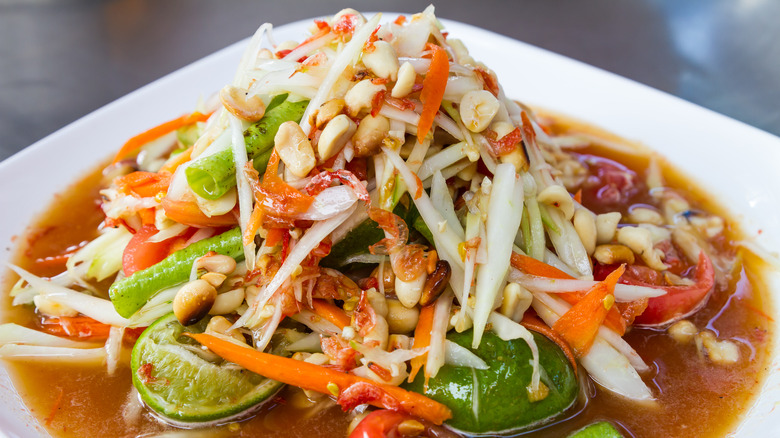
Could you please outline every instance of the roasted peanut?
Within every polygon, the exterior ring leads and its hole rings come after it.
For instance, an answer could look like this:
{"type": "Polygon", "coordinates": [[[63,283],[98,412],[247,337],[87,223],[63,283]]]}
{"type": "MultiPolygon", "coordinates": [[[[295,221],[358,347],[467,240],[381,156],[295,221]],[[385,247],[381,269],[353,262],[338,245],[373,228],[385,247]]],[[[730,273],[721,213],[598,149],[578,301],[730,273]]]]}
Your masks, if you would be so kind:
{"type": "Polygon", "coordinates": [[[321,128],[341,113],[345,105],[344,99],[336,98],[324,103],[317,112],[316,117],[316,124],[317,128],[321,128]]]}
{"type": "Polygon", "coordinates": [[[422,295],[419,301],[422,306],[428,305],[436,300],[446,288],[449,283],[451,275],[451,268],[449,264],[446,260],[439,260],[436,265],[436,270],[427,278],[422,291],[422,295]]]}
{"type": "Polygon", "coordinates": [[[205,281],[199,279],[186,284],[179,289],[174,298],[172,305],[174,314],[179,322],[183,325],[190,325],[195,323],[207,315],[215,301],[217,294],[216,290],[212,285],[205,281]]]}
{"type": "Polygon", "coordinates": [[[413,331],[417,324],[419,316],[419,310],[416,306],[409,308],[405,306],[398,300],[388,299],[387,302],[387,308],[388,310],[386,319],[388,324],[389,332],[393,334],[400,334],[409,333],[413,331]]]}
{"type": "Polygon", "coordinates": [[[367,157],[376,154],[380,149],[383,141],[388,135],[390,128],[390,124],[387,118],[381,115],[373,116],[367,115],[360,123],[355,133],[352,138],[356,157],[367,157]]]}
{"type": "Polygon", "coordinates": [[[378,41],[373,43],[373,51],[363,53],[362,60],[365,66],[377,76],[381,78],[388,79],[392,81],[396,80],[399,67],[398,58],[392,46],[387,41],[378,41]]]}
{"type": "Polygon", "coordinates": [[[596,247],[593,256],[601,265],[617,264],[621,263],[632,264],[635,262],[635,257],[633,252],[626,246],[618,244],[608,244],[604,245],[600,245],[596,247]]]}
{"type": "Polygon", "coordinates": [[[329,159],[343,148],[356,131],[357,125],[350,118],[342,114],[335,117],[327,123],[320,136],[317,145],[320,160],[324,161],[329,159]]]}
{"type": "Polygon", "coordinates": [[[220,98],[225,108],[232,114],[238,118],[252,123],[258,121],[264,116],[266,107],[259,95],[248,96],[248,92],[233,86],[228,85],[220,91],[220,98]]]}
{"type": "Polygon", "coordinates": [[[398,70],[397,75],[398,78],[391,92],[391,96],[395,98],[401,98],[407,96],[412,91],[416,77],[416,73],[412,65],[408,62],[404,62],[398,70]]]}
{"type": "Polygon", "coordinates": [[[299,125],[293,121],[288,121],[281,124],[274,138],[275,148],[277,153],[287,169],[299,178],[306,177],[316,164],[316,161],[313,149],[309,140],[299,125]]]}

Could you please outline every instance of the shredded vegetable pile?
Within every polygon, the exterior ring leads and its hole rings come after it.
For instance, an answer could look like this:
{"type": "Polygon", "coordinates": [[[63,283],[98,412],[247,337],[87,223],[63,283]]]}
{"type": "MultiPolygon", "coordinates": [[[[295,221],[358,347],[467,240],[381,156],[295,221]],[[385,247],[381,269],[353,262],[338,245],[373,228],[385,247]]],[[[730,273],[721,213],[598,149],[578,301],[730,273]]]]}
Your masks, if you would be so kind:
{"type": "MultiPolygon", "coordinates": [[[[545,415],[509,425],[480,417],[491,401],[481,398],[476,372],[490,373],[491,364],[484,352],[508,346],[522,351],[522,391],[512,396],[530,405],[547,403],[564,393],[549,361],[575,376],[591,379],[605,390],[638,403],[653,403],[654,395],[641,376],[649,367],[622,336],[633,326],[665,327],[696,311],[706,300],[722,272],[713,243],[723,231],[723,219],[704,212],[692,213],[683,195],[664,187],[660,171],[653,162],[646,183],[658,204],[621,213],[617,207],[638,183],[634,173],[618,164],[587,162],[576,151],[593,140],[581,135],[553,135],[542,116],[506,96],[495,73],[470,56],[462,42],[446,35],[432,9],[387,23],[349,9],[314,23],[304,42],[275,42],[270,24],[262,25],[249,42],[232,83],[192,112],[128,140],[105,171],[113,180],[101,193],[105,219],[96,239],[62,257],[66,270],[49,280],[12,266],[21,278],[12,290],[14,305],[33,304],[41,322],[39,331],[11,324],[0,325],[0,357],[107,364],[109,374],[123,364],[122,349],[151,335],[152,325],[173,312],[170,324],[185,326],[176,344],[181,358],[242,367],[261,376],[304,389],[312,399],[341,405],[359,420],[384,415],[386,424],[417,423],[428,429],[444,423],[470,434],[528,429],[550,421],[573,404],[579,387],[574,377],[572,398],[545,415]],[[465,405],[435,395],[435,386],[467,369],[470,395],[465,405]],[[589,190],[600,202],[594,210],[583,204],[589,190]],[[474,415],[476,427],[458,420],[474,415]]],[[[164,420],[193,427],[225,423],[224,418],[178,416],[163,412],[147,394],[155,393],[162,343],[156,337],[133,351],[134,382],[146,404],[164,420]]],[[[363,434],[371,424],[363,420],[352,433],[363,434]]]]}

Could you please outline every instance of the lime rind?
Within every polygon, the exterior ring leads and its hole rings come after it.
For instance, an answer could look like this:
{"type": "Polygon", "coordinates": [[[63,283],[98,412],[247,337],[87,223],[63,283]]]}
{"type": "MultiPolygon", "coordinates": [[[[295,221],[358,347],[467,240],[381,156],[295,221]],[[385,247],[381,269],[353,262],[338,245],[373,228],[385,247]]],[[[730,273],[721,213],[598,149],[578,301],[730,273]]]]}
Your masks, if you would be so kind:
{"type": "Polygon", "coordinates": [[[213,362],[207,357],[195,354],[189,339],[182,336],[185,331],[198,333],[205,329],[206,321],[187,327],[181,326],[172,314],[161,318],[146,330],[137,341],[132,354],[131,365],[133,372],[133,382],[139,393],[141,400],[163,421],[178,426],[207,426],[235,421],[249,415],[261,407],[264,401],[270,400],[284,385],[219,359],[213,362]]]}
{"type": "MultiPolygon", "coordinates": [[[[424,377],[420,372],[414,382],[404,385],[408,389],[421,393],[448,406],[453,412],[453,418],[446,423],[448,427],[471,436],[494,435],[507,435],[524,431],[553,421],[575,404],[579,391],[579,386],[573,370],[566,357],[555,344],[538,334],[533,334],[540,353],[540,365],[542,369],[542,381],[551,391],[545,400],[530,403],[527,397],[526,387],[530,382],[532,369],[530,350],[523,340],[504,341],[492,332],[486,332],[478,349],[472,351],[487,363],[490,368],[482,370],[446,365],[442,367],[436,377],[430,378],[427,391],[423,388],[424,377]]],[[[467,348],[471,346],[472,331],[461,333],[449,333],[448,339],[467,348]]]]}

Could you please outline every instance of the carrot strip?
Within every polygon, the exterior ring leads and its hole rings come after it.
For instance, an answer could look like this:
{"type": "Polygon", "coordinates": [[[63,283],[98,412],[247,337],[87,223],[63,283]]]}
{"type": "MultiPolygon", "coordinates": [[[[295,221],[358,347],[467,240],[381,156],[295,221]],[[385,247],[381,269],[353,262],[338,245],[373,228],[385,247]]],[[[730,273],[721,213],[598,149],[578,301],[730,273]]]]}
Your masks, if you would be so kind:
{"type": "Polygon", "coordinates": [[[171,174],[167,173],[157,173],[140,171],[136,171],[123,176],[117,179],[115,183],[121,191],[128,193],[133,193],[141,197],[154,197],[161,193],[167,192],[171,179],[171,174]]]}
{"type": "Polygon", "coordinates": [[[432,44],[428,44],[428,48],[432,51],[431,63],[428,71],[423,81],[423,85],[420,95],[420,99],[423,104],[423,108],[420,117],[417,136],[418,142],[422,141],[431,129],[436,114],[437,114],[443,98],[449,73],[449,60],[446,51],[437,45],[432,44]]]}
{"type": "Polygon", "coordinates": [[[190,147],[168,160],[159,170],[160,173],[166,172],[172,174],[173,174],[178,167],[183,164],[190,160],[192,155],[194,146],[190,146],[190,147]]]}
{"type": "MultiPolygon", "coordinates": [[[[513,252],[511,256],[511,263],[513,267],[526,273],[531,275],[548,278],[563,279],[572,279],[575,278],[562,271],[552,266],[525,255],[513,252]]],[[[622,317],[618,309],[614,308],[609,310],[606,318],[605,325],[622,336],[626,332],[627,323],[622,317]]],[[[586,295],[582,292],[573,292],[569,293],[562,293],[555,295],[573,306],[586,295]]]]}
{"type": "Polygon", "coordinates": [[[254,239],[257,232],[261,226],[264,213],[262,209],[260,203],[255,204],[242,237],[242,241],[244,246],[248,246],[254,239]]]}
{"type": "Polygon", "coordinates": [[[181,127],[193,124],[193,123],[206,121],[212,114],[203,114],[199,112],[195,112],[166,122],[131,138],[123,145],[117,153],[112,163],[113,164],[123,159],[147,143],[163,136],[181,127]]]}
{"type": "Polygon", "coordinates": [[[513,267],[528,274],[541,277],[560,279],[572,279],[575,278],[557,268],[526,255],[515,252],[513,252],[511,256],[511,263],[513,267]]]}
{"type": "MultiPolygon", "coordinates": [[[[370,385],[381,390],[395,400],[405,412],[429,421],[437,425],[452,417],[451,411],[446,406],[420,394],[408,391],[398,387],[377,382],[314,364],[261,352],[206,334],[187,334],[219,356],[265,377],[302,388],[326,394],[340,394],[354,384],[370,385]]],[[[381,408],[398,408],[398,406],[388,406],[385,402],[388,397],[383,397],[379,400],[373,400],[369,402],[381,408]]]]}
{"type": "Polygon", "coordinates": [[[333,304],[325,300],[319,299],[314,299],[312,302],[312,311],[319,316],[335,325],[340,329],[343,329],[351,324],[351,319],[344,311],[344,310],[333,304]]]}
{"type": "Polygon", "coordinates": [[[209,217],[204,214],[194,202],[178,201],[172,200],[164,197],[161,204],[167,217],[177,222],[195,227],[214,227],[234,225],[238,222],[232,213],[227,213],[223,215],[209,217]]]}
{"type": "Polygon", "coordinates": [[[576,354],[581,357],[587,353],[594,341],[599,328],[606,318],[608,311],[614,308],[614,288],[625,269],[625,265],[621,265],[621,267],[610,273],[606,279],[592,287],[586,295],[555,322],[552,327],[573,349],[576,354]]]}
{"type": "MultiPolygon", "coordinates": [[[[430,347],[432,324],[433,326],[434,305],[429,305],[422,308],[419,315],[418,324],[415,330],[413,346],[414,349],[430,347]]],[[[416,357],[411,360],[411,370],[408,381],[412,382],[421,368],[427,361],[428,352],[416,357]]]]}
{"type": "Polygon", "coordinates": [[[50,414],[46,417],[45,422],[46,426],[50,426],[52,421],[53,421],[54,417],[60,408],[64,394],[64,390],[62,387],[58,387],[59,393],[51,409],[50,414]]]}
{"type": "Polygon", "coordinates": [[[577,363],[573,352],[570,346],[559,334],[549,327],[536,316],[530,312],[526,312],[520,324],[530,330],[538,332],[558,345],[571,363],[576,375],[578,370],[577,363]]]}

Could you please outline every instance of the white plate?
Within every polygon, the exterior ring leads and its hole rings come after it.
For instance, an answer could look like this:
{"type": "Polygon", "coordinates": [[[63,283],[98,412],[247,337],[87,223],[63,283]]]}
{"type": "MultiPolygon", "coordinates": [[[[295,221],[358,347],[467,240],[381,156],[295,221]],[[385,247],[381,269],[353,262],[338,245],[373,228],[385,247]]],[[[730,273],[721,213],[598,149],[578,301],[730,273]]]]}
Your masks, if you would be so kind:
{"type": "MultiPolygon", "coordinates": [[[[661,153],[705,187],[740,220],[745,231],[764,247],[774,251],[780,248],[780,172],[776,167],[780,160],[780,138],[648,87],[584,64],[491,32],[461,23],[443,20],[451,36],[463,40],[473,56],[495,70],[508,96],[566,114],[601,127],[628,139],[638,141],[661,153]]],[[[110,156],[132,135],[192,110],[199,97],[209,96],[231,80],[246,41],[241,41],[152,83],[82,118],[0,163],[0,205],[3,209],[0,242],[11,247],[12,236],[21,234],[28,223],[47,207],[53,195],[110,156]]],[[[768,436],[780,428],[780,414],[770,415],[780,395],[780,362],[777,345],[771,369],[777,371],[768,378],[756,403],[739,429],[737,436],[768,436]]],[[[30,416],[9,383],[5,370],[0,368],[0,428],[11,436],[27,436],[45,433],[30,416]]],[[[277,41],[301,40],[312,20],[304,20],[276,28],[274,34],[277,41]]],[[[775,302],[780,294],[780,275],[772,275],[769,282],[775,302]]],[[[5,265],[11,252],[7,249],[0,253],[0,265],[5,265]]],[[[382,22],[391,21],[397,14],[386,14],[382,22]]]]}

